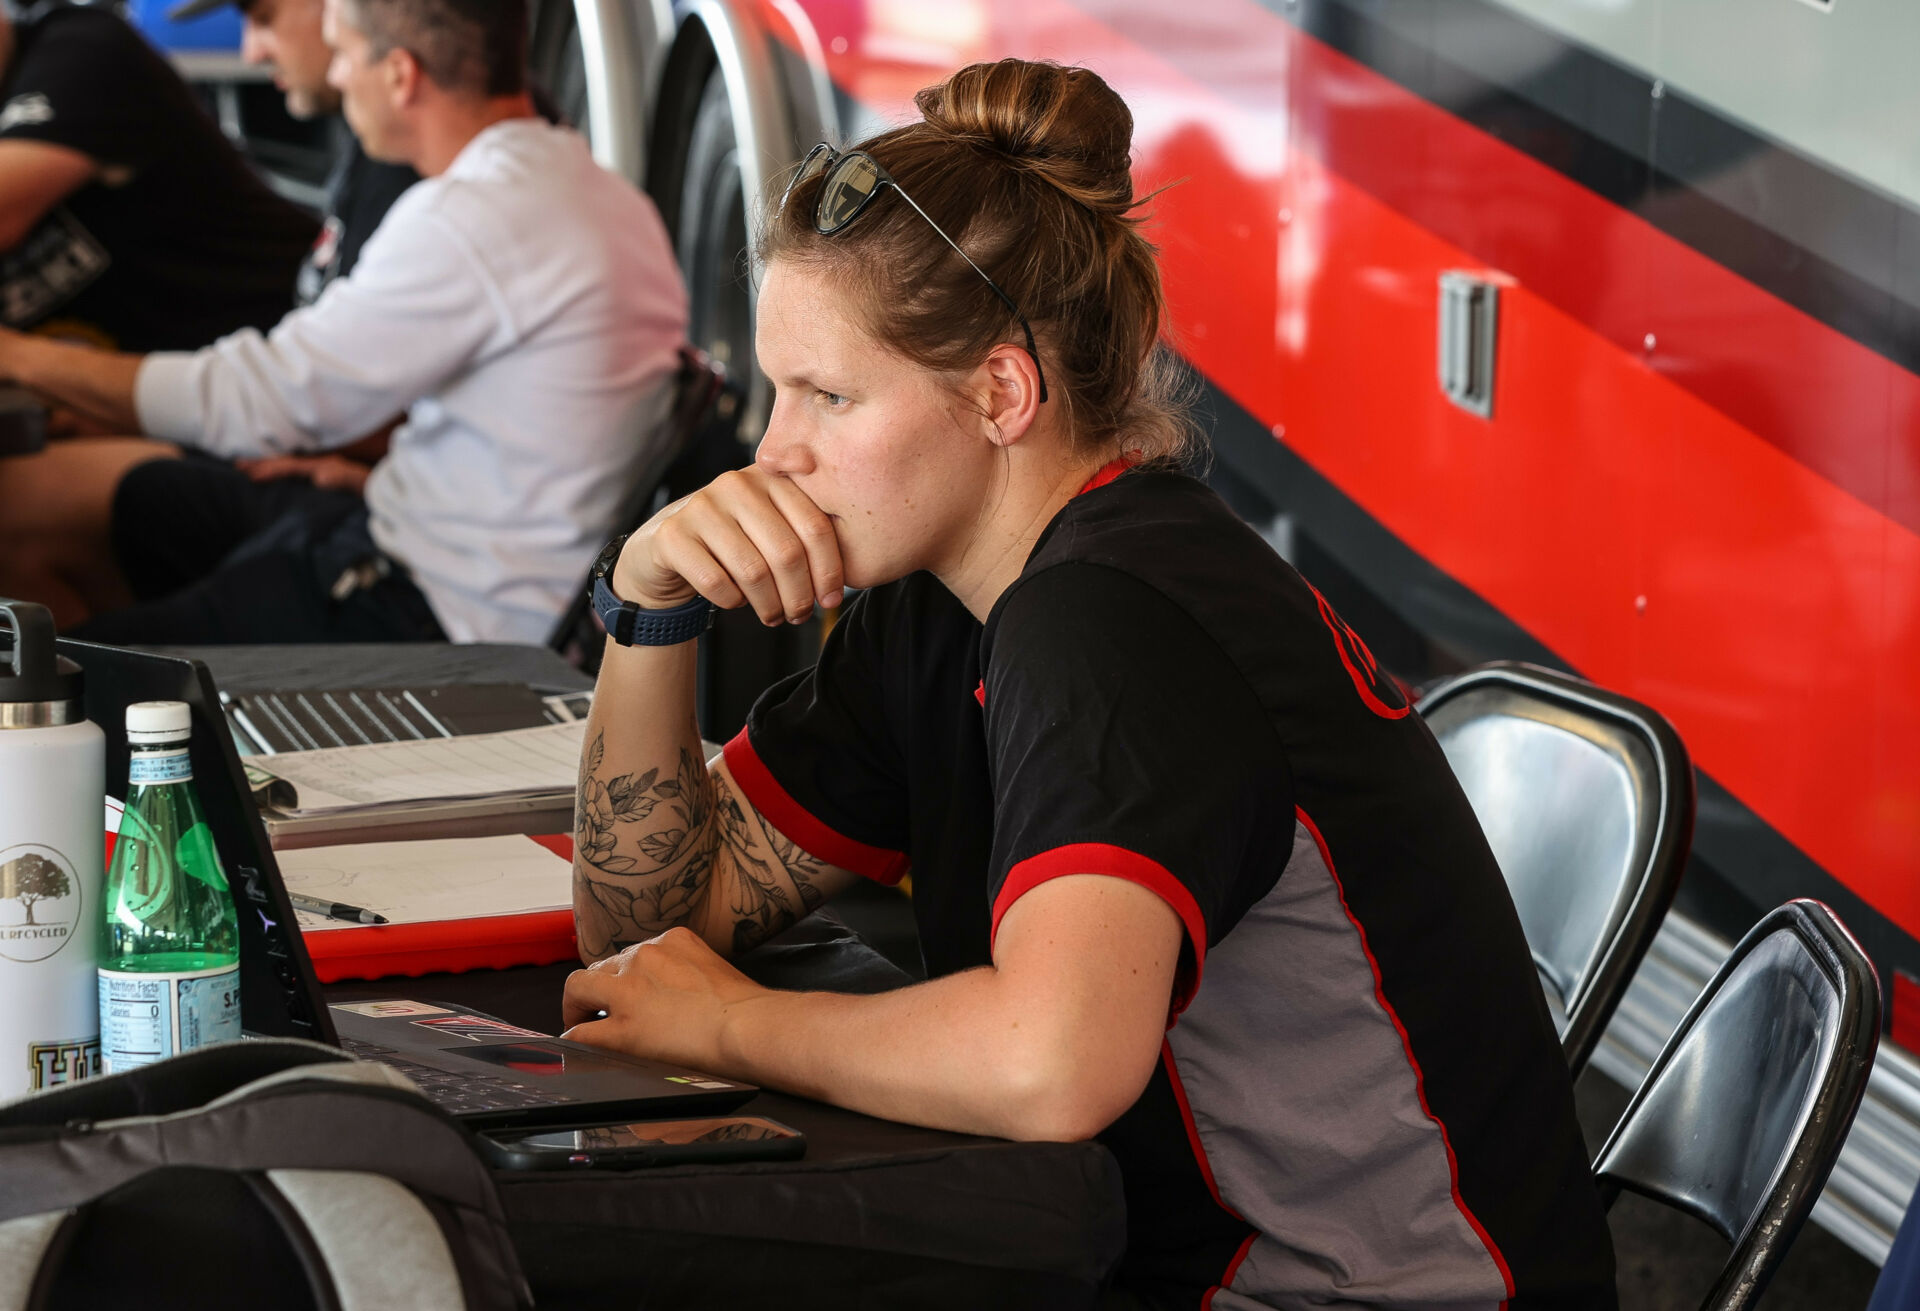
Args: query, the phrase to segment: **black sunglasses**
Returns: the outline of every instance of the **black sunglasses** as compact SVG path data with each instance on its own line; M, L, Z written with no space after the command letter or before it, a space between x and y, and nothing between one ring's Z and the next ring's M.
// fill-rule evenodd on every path
M842 231L867 209L883 187L891 187L984 281L1022 326L1027 350L1034 363L1039 385L1039 402L1046 403L1048 392L1031 325L1013 301L913 199L876 160L864 151L841 153L824 142L815 146L799 165L783 193L780 207L783 211L795 188L815 176L825 175L820 185L813 223L816 232L827 237Z

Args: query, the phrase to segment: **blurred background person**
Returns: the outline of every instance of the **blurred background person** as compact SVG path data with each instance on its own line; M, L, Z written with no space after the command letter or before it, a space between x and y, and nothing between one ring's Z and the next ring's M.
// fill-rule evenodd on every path
M313 217L277 195L255 175L171 66L119 17L105 9L44 2L0 23L0 317L0 323L133 351L196 347L242 327L268 328L285 313L298 268L313 246L317 226Z
M368 242L355 269L267 334L245 329L195 353L120 354L0 332L0 373L111 427L190 445L217 458L165 458L143 448L114 487L105 521L60 529L42 516L72 467L72 442L0 467L0 496L25 510L0 526L0 589L37 600L36 588L65 582L91 620L78 631L97 640L140 642L422 640L542 641L584 577L666 411L686 323L686 298L661 218L644 195L597 165L581 136L538 117L525 80L526 9L522 0L337 0L326 9L332 85L370 158L413 165L426 179L405 193ZM403 408L408 413L361 497L288 479L254 483L226 460L339 448ZM59 540L69 557L39 560L41 578L8 578L23 545Z
M335 161L326 183L326 199L321 231L299 273L295 301L310 305L331 281L351 271L361 249L395 199L420 177L409 164L371 161L340 115L341 95L326 80L332 53L323 34L324 0L192 0L168 12L175 22L198 18L232 4L243 16L241 56L246 63L270 68L274 85L283 93L288 114L297 120L329 119Z

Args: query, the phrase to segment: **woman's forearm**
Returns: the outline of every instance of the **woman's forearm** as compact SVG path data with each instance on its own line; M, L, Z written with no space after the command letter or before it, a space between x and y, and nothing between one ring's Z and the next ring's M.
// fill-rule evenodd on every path
M766 991L730 1006L717 1035L717 1066L735 1077L811 1097L874 1116L950 1130L1027 1140L1074 1141L1091 1137L1113 1119L1138 1092L1137 1084L1119 1101L1099 1095L1109 1084L1102 1045L1059 1034L1045 1010L1017 992L1015 982L993 967L984 967L874 996ZM1089 1038L1102 1022L1089 1014Z
M715 784L705 765L694 710L696 644L690 641L667 647L626 647L608 642L590 714L576 800L573 900L580 955L590 962L676 926L705 927L701 915L720 838L715 818Z

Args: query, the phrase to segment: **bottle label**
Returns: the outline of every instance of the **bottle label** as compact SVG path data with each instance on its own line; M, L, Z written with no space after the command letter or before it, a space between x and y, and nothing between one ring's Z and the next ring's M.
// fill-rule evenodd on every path
M238 965L186 973L152 973L100 970L101 1056L107 1073L124 1071L216 1042L237 1039L241 1036Z
M130 755L129 778L131 785L158 784L191 781L192 775L189 750L183 746L177 749L155 751L136 749Z

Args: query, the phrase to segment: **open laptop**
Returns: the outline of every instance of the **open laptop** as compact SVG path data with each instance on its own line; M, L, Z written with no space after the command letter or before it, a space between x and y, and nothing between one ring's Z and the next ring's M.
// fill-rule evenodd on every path
M195 787L217 846L239 913L242 1026L249 1036L304 1037L394 1066L410 1076L434 1102L475 1128L607 1122L630 1118L707 1115L731 1109L754 1094L753 1086L532 1032L461 1006L412 995L403 981L385 998L324 1001L261 819L249 792L211 674L198 660L62 639L59 651L84 668L87 717L107 735L107 787L111 796L125 800L129 754L123 728L126 705L150 699L187 702L194 722L190 748Z

